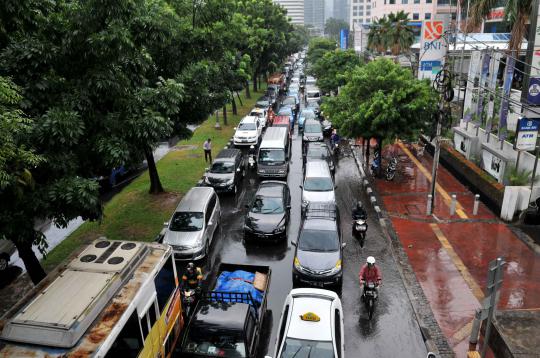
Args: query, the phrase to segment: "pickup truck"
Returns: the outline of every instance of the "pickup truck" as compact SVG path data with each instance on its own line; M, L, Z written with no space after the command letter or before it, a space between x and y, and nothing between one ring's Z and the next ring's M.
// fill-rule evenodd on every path
M212 285L213 289L203 293L190 318L181 345L182 357L229 357L252 358L256 357L267 305L267 293L271 276L271 270L269 266L246 265L223 263L219 267L216 282Z

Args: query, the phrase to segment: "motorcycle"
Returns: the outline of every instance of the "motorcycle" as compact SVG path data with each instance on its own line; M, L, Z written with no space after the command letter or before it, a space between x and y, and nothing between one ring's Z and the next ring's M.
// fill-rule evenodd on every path
M333 152L336 159L339 159L340 151L339 142L338 144L337 142L333 144Z
M198 295L199 297L199 288L195 289L194 289L188 287L183 289L182 294L182 304L185 315L188 317L190 316L192 312L195 307L197 300Z
M250 152L248 156L248 163L249 169L255 169L256 165L255 154L255 149L253 145L251 146L250 147Z
M394 179L397 167L397 158L395 157L393 157L388 165L386 169L385 176L385 177L387 181L391 181Z
M368 227L368 225L365 217L361 217L354 220L353 225L353 235L359 242L361 247L363 248Z
M376 284L372 282L367 282L369 283L364 283L364 288L363 299L369 319L370 320L372 319L375 308L375 303L378 298L377 288L376 290L377 285Z

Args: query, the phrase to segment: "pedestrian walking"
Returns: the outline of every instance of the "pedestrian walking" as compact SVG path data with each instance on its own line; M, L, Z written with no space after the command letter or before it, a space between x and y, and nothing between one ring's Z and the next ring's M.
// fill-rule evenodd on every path
M205 156L205 160L208 164L209 160L211 164L212 161L211 146L211 139L209 138L204 142L203 147Z

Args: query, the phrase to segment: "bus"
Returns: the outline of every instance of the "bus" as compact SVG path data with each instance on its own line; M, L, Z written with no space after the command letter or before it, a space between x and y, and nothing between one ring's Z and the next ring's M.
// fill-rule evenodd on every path
M170 357L179 338L184 324L178 278L170 246L157 243L150 243L108 240L101 238L89 245L71 261L57 268L4 315L0 322L0 357L139 357L143 358Z

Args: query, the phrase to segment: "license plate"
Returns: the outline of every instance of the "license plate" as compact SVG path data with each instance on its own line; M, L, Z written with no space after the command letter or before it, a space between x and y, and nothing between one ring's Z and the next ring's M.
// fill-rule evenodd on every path
M242 142L248 142L248 140L247 139L243 139Z

